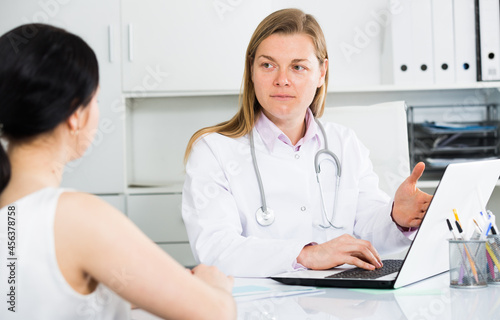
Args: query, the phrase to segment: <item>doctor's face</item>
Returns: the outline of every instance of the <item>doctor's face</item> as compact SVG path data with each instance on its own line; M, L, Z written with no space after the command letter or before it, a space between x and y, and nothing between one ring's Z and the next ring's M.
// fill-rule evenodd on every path
M317 59L313 42L310 36L301 33L289 35L276 33L270 36L262 41L256 51L255 58L252 65L252 81L254 85L256 97L262 107L266 116L278 126L287 124L303 122L307 108L311 105L317 89L324 84L328 60L325 60L323 64Z

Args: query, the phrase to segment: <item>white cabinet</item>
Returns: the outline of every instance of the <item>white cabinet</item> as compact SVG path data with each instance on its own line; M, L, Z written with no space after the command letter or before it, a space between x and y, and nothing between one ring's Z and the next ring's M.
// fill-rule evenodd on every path
M181 194L138 194L140 195L129 194L127 197L127 207L128 217L146 234L154 241L158 243L171 242L188 242L186 230L181 215Z
M177 243L175 244L159 244L159 247L167 253L183 266L190 267L194 266L197 264L192 254L191 249L189 243Z
M99 195L100 198L121 212L124 213L126 212L125 201L125 196L121 194L119 195Z
M94 0L90 1L71 1L61 11L60 16L64 18L64 26L84 38L95 51L99 61L100 77L100 88L99 101L100 115L99 126L92 144L83 157L69 164L63 178L63 185L94 193L107 194L123 193L125 186L125 164L124 125L125 109L119 80L121 73L121 68L119 26L120 17L119 10L119 0L111 0L103 1Z
M142 1L122 0L122 29L123 89L129 96L140 97L146 95L199 95L205 93L238 93L242 82L246 49L252 34L260 22L269 14L279 9L295 7L313 15L322 27L328 46L330 56L331 84L344 86L377 83L380 66L379 59L381 40L379 36L383 25L380 21L387 13L387 0L367 0L360 2L339 2L320 0L299 1L281 0L216 0L212 1L200 0L181 1L167 0L146 0ZM370 36L365 35L367 28L371 28ZM370 8L365 10L359 10L363 5Z
M122 0L122 24L123 87L124 91L137 93L161 91L187 92L200 91L238 91L242 80L246 46L254 29L267 11L265 1L256 1L265 8L260 14L255 4L239 1L223 1L226 7L217 7L218 1L194 0L189 1L157 0L148 0L142 1ZM236 2L240 3L236 9Z
M127 197L127 210L129 218L150 238L156 243L165 251L180 263L186 266L191 266L195 265L195 261L191 251L185 227L181 214L181 193L171 193L169 194L129 194Z
M119 27L120 16L119 7L119 0L110 0L70 1L64 0L43 1L32 0L28 1L3 1L0 7L0 30L1 34L19 25L31 22L45 23L61 27L80 36L92 47L98 58L100 73L100 85L101 89L99 97L100 119L96 137L84 156L80 159L68 164L63 177L63 186L98 194L112 194L123 193L125 184L124 169L124 104L121 92L120 79L121 70L119 50L120 46Z

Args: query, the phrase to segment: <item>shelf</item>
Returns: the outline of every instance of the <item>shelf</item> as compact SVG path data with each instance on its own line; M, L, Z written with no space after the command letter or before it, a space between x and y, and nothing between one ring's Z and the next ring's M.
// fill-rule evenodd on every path
M229 90L225 91L168 91L146 92L124 92L123 94L126 99L156 98L167 97L189 97L212 96L224 96L239 95L239 91L235 90Z
M141 195L148 194L181 194L183 187L183 182L174 182L165 185L137 184L133 185L129 185L126 189L125 193L130 195L134 195L141 194Z
M465 117L452 119L448 116L448 122L443 115L450 107L446 105L417 107L409 105L408 112L408 129L410 160L412 168L417 162L424 162L427 168L423 175L423 181L438 181L448 164L455 163L500 158L499 150L500 142L499 133L498 104L478 104L469 106L469 111ZM424 187L435 187L437 182L428 184L424 183ZM418 111L420 120L416 121ZM433 109L432 113L428 113L429 108Z
M500 81L494 81L490 82L483 82L456 84L424 85L373 85L351 86L330 86L327 93L341 93L378 92L391 92L414 91L455 90L478 89L484 89L495 88L500 91ZM146 92L124 92L124 98L147 98L170 97L208 96L239 95L239 90L223 90L221 91L168 91Z
M431 148L419 151L416 150L414 153L416 156L429 155L441 155L460 152L463 154L467 154L476 152L480 152L495 151L498 147L495 145L491 145L489 146L477 146L469 147L471 146L463 147L449 147Z
M450 84L442 84L420 85L378 85L360 86L330 87L328 91L330 93L339 93L362 92L388 92L395 91L393 92L408 91L419 91L442 90L451 90L474 89L484 89L495 88L500 90L500 81L492 81L490 82L486 82L464 83L458 84L454 83Z
M498 126L483 126L482 130L480 125L472 129L463 130L459 129L450 129L432 128L426 127L422 124L418 123L415 123L416 129L420 131L415 133L415 137L418 138L431 136L442 135L455 135L459 134L466 137L473 136L479 134L483 136L487 134L494 133L495 135L498 131Z

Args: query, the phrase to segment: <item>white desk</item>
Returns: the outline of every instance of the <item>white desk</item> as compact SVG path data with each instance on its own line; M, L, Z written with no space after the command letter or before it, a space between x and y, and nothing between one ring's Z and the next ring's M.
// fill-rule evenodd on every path
M480 289L455 289L449 287L449 274L445 273L412 285L395 290L376 290L325 288L319 288L320 292L290 296L276 297L280 293L275 293L266 298L257 300L243 301L250 298L237 297L238 313L238 319L245 320L311 320L320 319L324 320L337 319L405 319L415 320L432 319L446 320L465 319L500 319L500 286L490 286ZM258 279L238 278L235 282L235 287L277 285L285 290L289 287L268 279ZM140 310L132 310L132 320L146 320L159 319Z

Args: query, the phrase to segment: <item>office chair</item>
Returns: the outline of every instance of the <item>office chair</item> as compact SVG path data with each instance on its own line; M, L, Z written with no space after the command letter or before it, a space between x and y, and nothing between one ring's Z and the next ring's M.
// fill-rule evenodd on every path
M332 122L341 124L352 129L360 140L370 150L370 158L373 164L374 170L379 177L379 187L390 196L393 197L398 187L410 174L410 166L407 127L406 105L404 101L396 101L366 106L356 106L326 107L323 115L320 119L324 122Z

